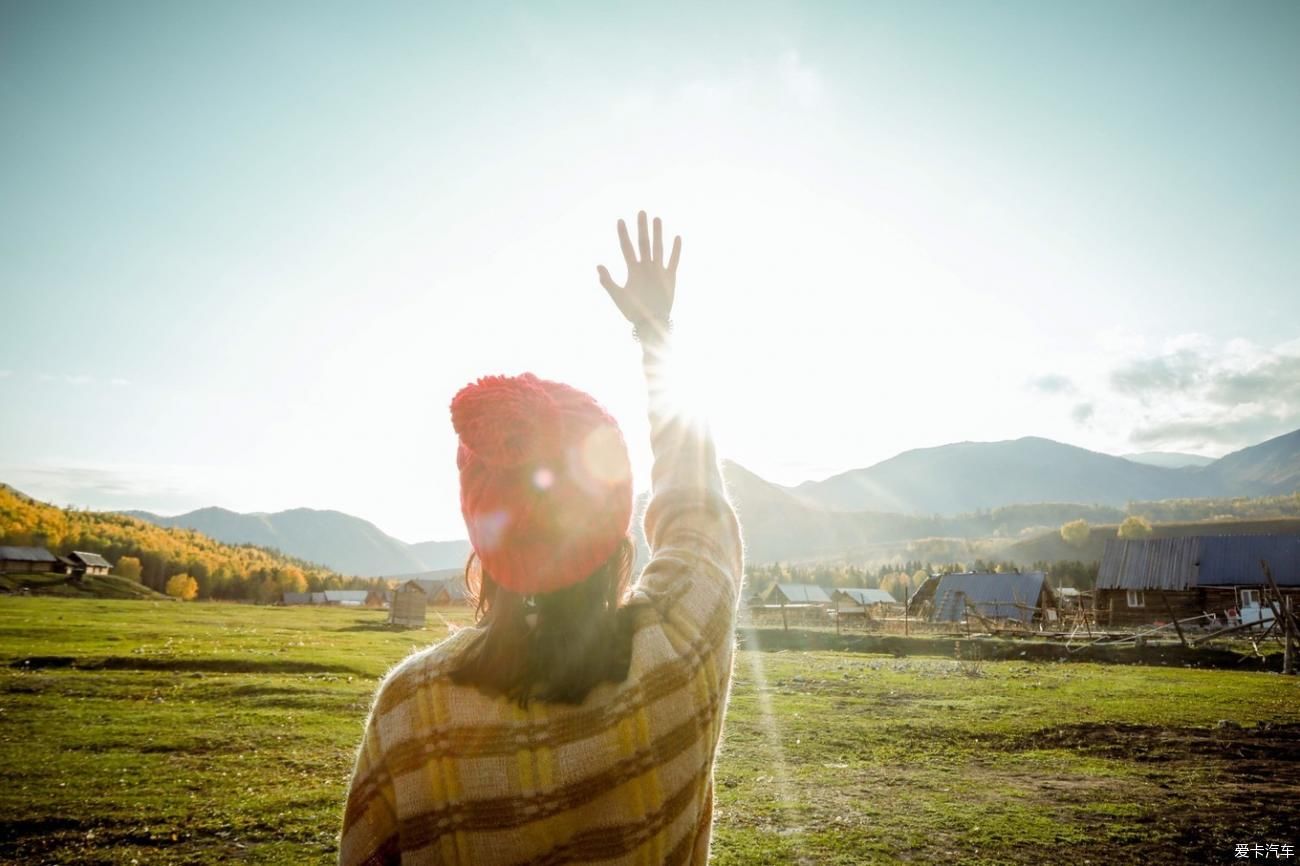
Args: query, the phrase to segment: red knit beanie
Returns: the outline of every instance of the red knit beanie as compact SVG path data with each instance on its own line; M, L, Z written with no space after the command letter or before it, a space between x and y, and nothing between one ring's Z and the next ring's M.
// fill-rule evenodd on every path
M614 553L628 532L632 511L631 467L624 439L615 420L588 393L526 373L516 377L488 376L458 391L451 404L452 423L459 437L457 464L460 471L461 506L471 542L485 571L503 588L521 594L546 593L582 582Z

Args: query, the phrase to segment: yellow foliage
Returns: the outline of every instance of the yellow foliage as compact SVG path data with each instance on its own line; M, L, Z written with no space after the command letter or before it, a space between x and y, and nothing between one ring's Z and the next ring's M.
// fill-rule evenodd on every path
M182 573L170 577L166 584L166 595L183 600L192 600L197 595L198 589L197 582L188 574Z
M1081 548L1087 543L1091 532L1088 522L1082 518L1065 523L1061 528L1060 532L1062 539L1072 547Z
M132 556L121 556L113 569L114 573L125 578L139 582L142 575L142 565L139 558Z
M1133 515L1124 519L1118 529L1118 537L1122 539L1143 539L1151 537L1153 530L1151 523L1143 516Z
M159 590L165 589L163 575L181 570L196 584L196 592L204 598L255 599L267 580L285 591L304 591L309 587L323 589L359 588L366 585L357 579L348 579L328 569L250 545L227 545L192 530L162 527L118 513L63 509L31 499L0 483L0 545L43 545L58 554L80 549L98 553L117 564L117 573L129 576L121 568L133 569L130 559L140 563L140 581Z

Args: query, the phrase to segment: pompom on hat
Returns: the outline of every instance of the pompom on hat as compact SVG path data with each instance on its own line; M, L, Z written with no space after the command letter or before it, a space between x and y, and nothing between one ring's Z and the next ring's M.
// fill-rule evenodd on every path
M451 420L459 438L457 461L460 474L461 507L471 542L485 571L503 588L521 594L547 593L582 582L617 550L628 530L632 512L631 466L624 438L615 420L588 393L526 373L516 377L492 376L482 378L458 391L451 403Z

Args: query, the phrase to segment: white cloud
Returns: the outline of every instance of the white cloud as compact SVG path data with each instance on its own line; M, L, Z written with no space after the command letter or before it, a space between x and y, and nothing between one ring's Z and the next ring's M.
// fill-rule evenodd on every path
M1300 427L1300 342L1294 341L1269 349L1238 338L1218 345L1196 334L1168 341L1162 354L1130 358L1113 369L1109 377L1114 412L1132 412L1134 402L1141 406L1129 431L1129 441L1144 447L1189 450L1228 450L1244 447Z

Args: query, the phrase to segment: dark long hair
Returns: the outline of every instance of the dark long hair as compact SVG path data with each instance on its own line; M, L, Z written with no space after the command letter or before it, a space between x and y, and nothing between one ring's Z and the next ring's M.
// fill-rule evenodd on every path
M476 603L476 619L485 630L465 651L461 665L450 674L454 683L476 686L485 692L504 695L525 708L531 699L580 705L592 689L603 681L620 682L626 679L630 665L633 630L632 611L621 605L633 568L634 550L631 540L625 537L616 551L582 582L554 591L528 597L502 588L481 566L476 554L471 554L465 569L466 587Z

